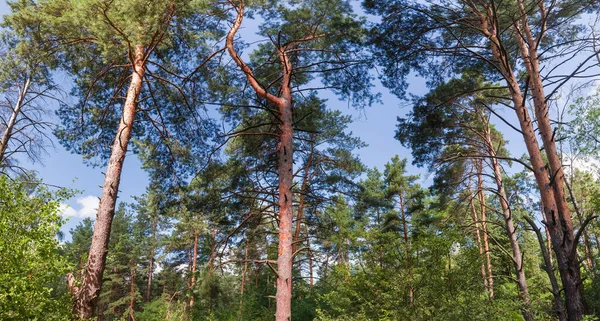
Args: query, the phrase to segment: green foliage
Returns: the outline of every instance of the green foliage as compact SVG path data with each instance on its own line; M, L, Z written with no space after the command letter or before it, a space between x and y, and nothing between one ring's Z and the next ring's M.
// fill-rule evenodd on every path
M66 190L50 191L41 184L36 183L27 186L22 182L10 180L7 176L0 175L0 319L7 320L70 320L70 298L65 289L66 285L64 276L70 269L70 264L60 253L62 248L56 236L60 227L64 222L59 215L61 208L61 202L73 194Z
M178 321L185 320L184 303L173 299L174 298L165 293L160 297L150 302L143 305L143 310L135 314L136 319L148 321Z
M600 134L600 87L585 96L578 97L569 107L569 113L575 117L569 125L568 130L569 137L571 141L571 145L575 149L574 152L578 152L590 156L597 156L600 151L600 146L598 138Z

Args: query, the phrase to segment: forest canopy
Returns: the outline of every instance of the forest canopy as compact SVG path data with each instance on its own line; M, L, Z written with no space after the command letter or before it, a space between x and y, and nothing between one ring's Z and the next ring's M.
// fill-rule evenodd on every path
M7 0L0 31L0 320L354 320L600 320L600 78L600 4L594 0L285 0ZM91 185L69 184L76 177Z

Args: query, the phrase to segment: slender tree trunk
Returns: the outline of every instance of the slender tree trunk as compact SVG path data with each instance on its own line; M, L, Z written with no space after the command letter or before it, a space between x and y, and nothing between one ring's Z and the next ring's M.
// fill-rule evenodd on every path
M487 278L488 278L487 282L489 291L489 299L492 300L494 299L494 283L492 269L491 257L491 253L489 245L489 241L487 225L486 202L485 197L483 186L483 165L480 159L476 164L477 168L478 186L478 194L480 205L480 207L483 242L486 258Z
M309 278L311 291L315 290L314 289L314 283L313 266L312 249L311 251L310 237L309 233L308 226L305 225L306 234L307 248L307 252L309 264Z
M399 193L401 216L403 227L403 235L405 246L407 270L408 274L409 292L409 301L411 305L414 304L414 291L412 283L413 283L411 255L410 250L407 222L406 216L405 205L405 201L402 193Z
M6 157L5 155L8 145L8 143L13 133L14 126L20 113L24 103L25 97L28 93L30 86L30 78L28 77L25 82L24 86L20 91L18 96L17 101L14 107L6 128L0 141L0 167L5 166Z
M475 234L478 247L480 256L482 260L481 263L481 273L484 286L485 290L489 291L487 280L486 271L486 267L484 262L485 254L483 246L481 239L479 220L475 206L473 197L470 197L470 202L469 200L470 205L471 213L475 226ZM469 186L469 195L472 195L472 193Z
M79 318L89 318L93 317L94 306L99 294L101 287L112 222L114 214L121 173L131 135L136 112L139 95L141 91L145 72L144 49L143 45L137 45L134 52L133 71L125 102L123 106L123 113L112 148L98 209L91 246L86 266L85 275L81 287L75 291L74 304L74 314Z
M588 270L594 276L596 273L595 263L592 257L591 247L589 241L589 236L585 228L582 234L583 242L585 253L585 258ZM577 201L574 194L570 184L565 179L565 186L566 186L578 219L579 225L582 226L584 221L582 210Z
M245 244L244 262L244 266L242 275L242 279L241 286L240 295L243 296L245 291L246 276L248 267L248 252L249 244L248 239L246 239Z
M327 280L328 272L329 255L328 253L326 256L324 270L323 276L322 280L324 281Z
M246 277L247 273L248 265L248 251L249 245L248 238L247 236L245 242L244 263L244 267L242 272L242 276L240 294L240 301L239 306L240 304L239 313L239 320L243 320L243 301L245 290Z
M131 321L135 321L134 311L135 307L135 285L136 277L135 262L132 258L131 263L131 270L130 291L129 313L129 314Z
M312 167L314 151L314 134L311 133L310 135L311 143L310 141L311 149L304 170L301 187L299 195L299 200L296 217L296 222L294 234L294 240L292 246L292 252L296 253L300 237L302 220L304 215L305 199L308 187L309 176L310 168Z
M151 291L153 276L153 268L155 257L156 232L158 220L155 218L153 222L152 235L152 242L149 255L149 259L150 259L148 268L147 277L147 286L144 299L145 302L150 302L151 296Z
M378 233L378 235L377 238L378 238L377 242L378 246L379 258L379 264L381 269L383 269L383 247L381 238ZM379 234L380 233L382 229L381 226L381 215L379 209L376 210L377 220L377 224L378 232Z
M550 253L551 249L547 248L540 230L537 226L534 221L529 218L525 216L525 219L530 225L535 232L538 240L544 261L544 269L548 275L551 284L552 290L551 289L554 299L554 305L555 313L558 317L560 321L567 321L566 311L565 311L560 293L560 289L554 271L551 259L550 258Z
M189 308L193 307L194 303L194 297L193 290L195 286L196 282L197 259L198 247L198 232L194 232L194 241L192 257L191 275L189 284L189 288L192 292L189 303Z
M533 319L530 308L530 298L524 270L521 252L516 233L516 228L513 219L506 192L503 183L502 174L495 150L496 150L490 136L489 125L486 131L486 142L491 159L495 180L502 210L502 214L505 222L505 229L510 242L510 244L512 251L512 257L517 277L517 282L524 308L522 312L525 320L529 321Z

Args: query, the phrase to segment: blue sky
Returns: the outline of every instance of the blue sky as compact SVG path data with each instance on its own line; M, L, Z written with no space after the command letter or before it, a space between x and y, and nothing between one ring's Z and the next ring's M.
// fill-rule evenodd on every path
M329 99L330 107L339 109L353 115L355 122L350 126L350 130L369 145L358 151L359 156L367 166L380 168L396 154L410 159L410 151L402 147L398 141L394 139L397 117L403 115L409 111L408 107L400 108L402 102L379 84L374 89L382 94L382 103L360 111L348 108L346 102L341 102L327 93L322 94ZM43 164L25 165L38 171L40 176L46 183L76 189L82 192L68 202L71 208L65 208L63 212L69 220L62 230L66 233L85 217L95 217L95 209L104 179L102 172L106 169L88 167L83 162L81 156L69 153L59 143L55 141L55 150L49 150L49 154L43 160ZM119 201L131 201L132 196L140 195L144 192L148 182L146 175L140 168L140 163L134 154L130 153L126 159L120 185ZM409 92L416 94L424 94L426 90L424 80L412 77ZM522 154L524 150L517 135L511 129L507 136L512 143L509 150L522 152L513 154L518 155ZM5 2L0 2L0 14L5 15L8 11L8 7ZM409 166L409 171L426 174L424 170ZM58 83L70 83L70 79L57 79ZM57 122L58 118L54 116L53 122ZM510 114L504 117L512 119Z

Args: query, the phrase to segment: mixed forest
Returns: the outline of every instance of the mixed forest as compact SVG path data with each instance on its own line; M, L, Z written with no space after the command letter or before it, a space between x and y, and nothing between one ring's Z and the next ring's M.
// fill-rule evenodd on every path
M0 28L0 320L323 320L600 320L600 169L596 166L600 150L600 2L592 0L10 0ZM90 170L104 173L96 216L65 232L64 203L81 192L43 181L31 165L52 158L57 144L80 157ZM350 131L356 110L364 115L399 106L395 133L397 154L380 168L366 166L359 155L365 133ZM119 189L126 159L137 158L149 181L145 194L128 199ZM380 106L383 90L394 94L393 106ZM424 95L410 90L415 81L425 86Z

